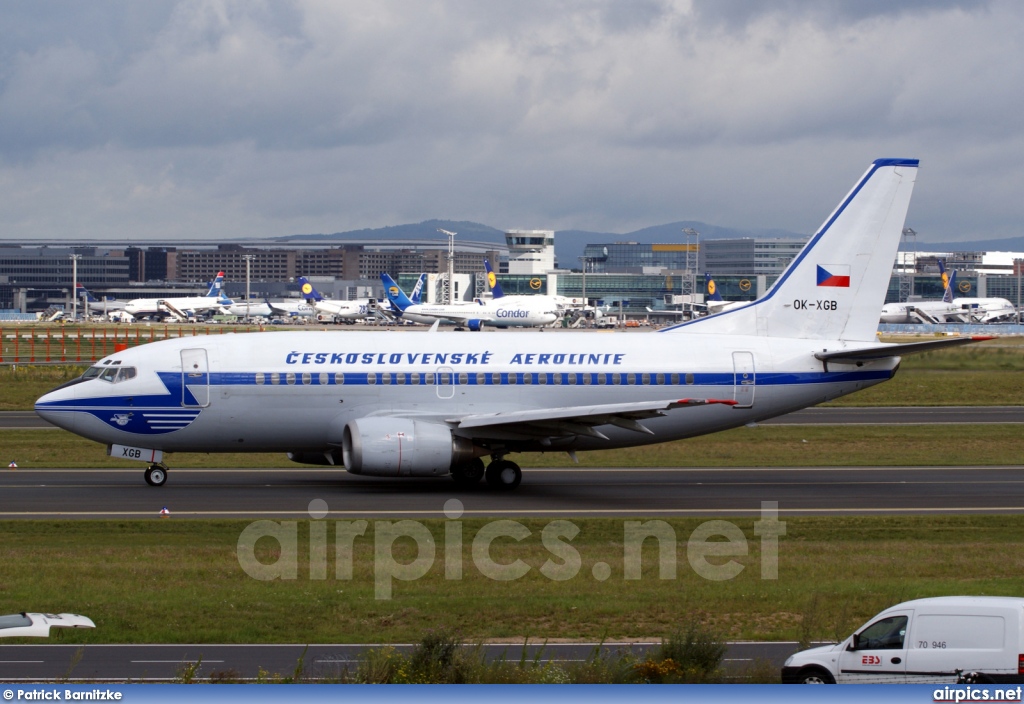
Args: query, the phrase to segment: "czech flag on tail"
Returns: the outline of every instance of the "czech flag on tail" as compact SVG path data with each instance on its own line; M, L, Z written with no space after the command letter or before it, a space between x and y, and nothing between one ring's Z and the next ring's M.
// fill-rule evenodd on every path
M850 265L817 265L817 286L822 287L841 287L846 288L850 287Z

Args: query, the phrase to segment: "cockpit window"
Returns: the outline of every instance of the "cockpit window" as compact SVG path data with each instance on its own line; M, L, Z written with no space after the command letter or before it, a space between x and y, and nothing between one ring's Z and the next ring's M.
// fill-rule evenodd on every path
M113 383L117 383L131 379L136 377L136 369L132 367L107 367L105 368L94 368L99 370L98 377L101 380Z
M103 369L102 367L90 367L82 374L81 379L85 380L94 378L98 377Z

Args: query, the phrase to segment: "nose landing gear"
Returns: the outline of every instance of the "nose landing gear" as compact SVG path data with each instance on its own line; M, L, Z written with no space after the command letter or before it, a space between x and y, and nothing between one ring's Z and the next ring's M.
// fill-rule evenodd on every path
M154 463L146 470L144 475L146 483L151 486L161 486L166 482L167 476L167 467L161 463Z

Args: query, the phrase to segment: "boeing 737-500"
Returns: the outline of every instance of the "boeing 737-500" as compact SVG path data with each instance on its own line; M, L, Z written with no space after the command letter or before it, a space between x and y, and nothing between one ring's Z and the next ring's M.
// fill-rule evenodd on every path
M51 423L108 446L110 455L151 463L144 476L151 485L162 485L167 477L164 452L283 452L300 464L343 465L350 473L386 477L451 477L462 485L485 479L495 488L514 489L523 476L511 453L595 450L651 444L716 432L785 414L892 379L904 354L972 341L966 337L902 344L878 343L876 330L918 168L917 159L876 160L765 295L743 306L646 334L515 333L471 335L433 331L365 332L327 331L256 333L164 340L106 356L78 378L44 395L35 404L36 413Z

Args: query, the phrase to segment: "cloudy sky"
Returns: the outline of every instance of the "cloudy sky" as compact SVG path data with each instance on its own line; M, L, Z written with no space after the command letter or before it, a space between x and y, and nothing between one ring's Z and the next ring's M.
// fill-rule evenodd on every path
M935 0L692 0L346 1L171 0L70 2L11 0L0 4L0 239L57 238L256 237L341 231L441 218L473 220L501 228L589 229L616 233L688 218L730 227L814 230L875 157L918 157L922 166L908 222L925 242L1024 235L1024 2Z

